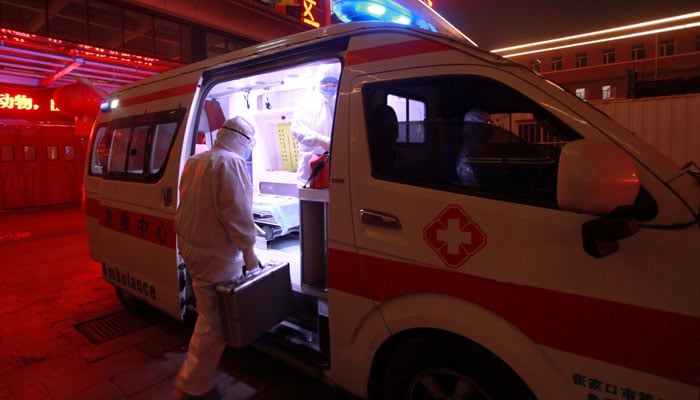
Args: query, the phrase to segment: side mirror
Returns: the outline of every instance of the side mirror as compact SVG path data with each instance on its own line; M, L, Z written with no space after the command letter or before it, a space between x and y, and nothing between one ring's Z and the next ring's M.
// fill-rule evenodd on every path
M606 257L619 249L618 240L631 236L639 230L634 214L633 205L640 189L639 178L633 161L630 156L617 146L611 143L602 143L587 139L566 143L560 156L557 187L557 199L560 209L603 216L582 224L583 249L594 258Z
M607 215L620 206L632 205L635 200L640 189L640 183L634 162L631 157L615 144L599 142L589 139L583 139L567 143L562 150L559 162L557 184L557 201L560 208L566 210L597 215Z
M639 228L636 220L632 217L630 212L626 212L627 207L621 207L610 215L601 217L582 224L582 234L584 251L595 258L601 258L614 253L619 250L618 240L626 238L638 232Z

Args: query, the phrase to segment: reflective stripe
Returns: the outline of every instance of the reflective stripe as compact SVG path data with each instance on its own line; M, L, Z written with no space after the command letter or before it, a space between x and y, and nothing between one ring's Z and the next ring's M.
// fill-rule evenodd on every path
M357 256L353 253L329 249L328 287L367 298L372 292L375 301L384 302L400 296L423 292L447 294L484 307L501 316L520 329L535 342L541 345L645 372L691 385L696 386L700 369L700 318L589 297L571 294L523 285L498 281L369 256L362 256L363 265L362 272L355 261ZM365 283L362 273L367 277Z
M394 58L405 57L428 53L453 50L450 46L430 40L421 39L417 40L406 41L379 46L355 50L346 52L346 65L353 65L385 60Z
M187 94L194 95L197 85L196 83L192 83L162 90L155 92L133 97L119 98L120 103L120 107L126 107L174 97Z
M97 219L100 226L124 234L170 248L175 249L176 238L173 220L145 214L131 210L102 205L98 200L88 197L85 201L85 211L87 216Z

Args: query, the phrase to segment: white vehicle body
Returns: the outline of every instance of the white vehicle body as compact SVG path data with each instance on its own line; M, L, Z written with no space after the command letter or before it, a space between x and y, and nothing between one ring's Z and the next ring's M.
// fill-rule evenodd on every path
M184 262L177 253L173 221L177 205L179 176L187 159L195 152L197 131L204 131L210 145L215 130L202 110L206 101L216 101L227 118L242 113L256 122L258 140L252 158L254 188L300 199L301 240L291 237L296 252L287 253L268 245L257 250L262 261L289 257L295 274L291 279L301 298L311 299L319 315L320 354L328 362L318 368L327 380L361 397L387 397L396 383L388 383L396 368L416 362L402 351L451 352L472 367L454 367L429 364L415 368L422 371L410 391L461 393L440 380L471 383L484 398L516 398L489 388L525 384L529 396L541 399L698 399L700 372L700 187L698 181L595 109L520 66L445 35L389 24L353 23L307 32L189 65L121 88L111 96L120 105L100 113L93 132L85 179L87 223L91 255L103 264L104 277L117 288L180 319L193 304ZM284 133L305 86L318 65L330 62L342 65L332 139L329 189L297 189ZM511 134L528 143L507 141L512 156L482 153L472 160L495 185L462 187L448 177L456 159L440 155L454 150L449 134L471 107L487 108L503 137ZM400 172L379 171L371 150L371 109L387 102L398 115ZM552 157L532 156L531 148L544 146L557 152ZM581 227L590 221L605 222L588 236ZM616 235L614 229L631 226L630 232ZM490 369L499 373L484 379Z

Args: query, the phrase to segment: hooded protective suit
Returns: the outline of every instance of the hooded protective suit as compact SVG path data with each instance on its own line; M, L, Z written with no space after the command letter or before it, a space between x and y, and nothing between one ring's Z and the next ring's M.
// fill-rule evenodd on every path
M491 126L492 122L491 117L487 112L479 109L473 109L465 114L463 132L463 143L459 155L456 170L458 180L461 184L473 186L478 186L479 183L473 167L470 165L469 160L487 140L491 132Z
M318 87L309 97L303 100L294 115L291 129L293 135L299 144L299 152L297 178L298 186L303 186L308 180L311 174L310 159L315 154L322 154L330 149L330 143L338 81L340 72L339 65L324 67Z
M192 283L197 304L198 317L190 343L187 357L176 378L176 385L181 391L191 395L203 395L214 388L217 365L225 346L216 300L215 283L227 280L239 275L244 264L250 269L258 265L258 260L253 250L256 233L252 211L252 190L250 176L243 156L254 144L254 130L251 124L241 116L226 121L219 130L212 150L191 157L186 164L182 174L180 186L180 201L175 220L175 230L178 236L178 248L185 261Z

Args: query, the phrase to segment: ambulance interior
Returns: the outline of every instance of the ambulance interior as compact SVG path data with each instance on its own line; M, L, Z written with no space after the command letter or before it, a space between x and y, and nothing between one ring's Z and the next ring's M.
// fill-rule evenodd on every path
M210 110L202 110L199 122L199 136L193 152L203 151L211 147L219 127L227 119L241 114L254 124L256 131L256 142L249 161L253 190L253 210L258 232L256 251L261 261L289 261L292 284L296 290L318 295L323 298L325 292L326 262L325 217L327 213L328 189L300 188L297 182L298 144L294 138L291 129L296 107L303 101L307 101L319 83L322 70L340 62L336 58L242 77L238 77L218 83L207 93L205 106ZM212 105L220 110L218 115L211 110ZM302 242L307 246L302 254ZM302 224L301 213L305 216Z

